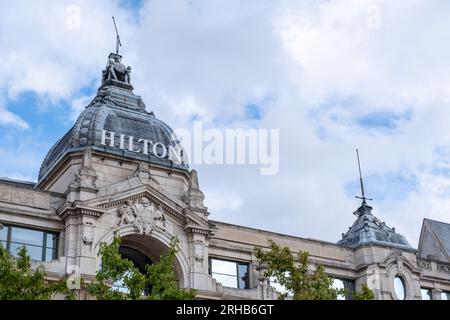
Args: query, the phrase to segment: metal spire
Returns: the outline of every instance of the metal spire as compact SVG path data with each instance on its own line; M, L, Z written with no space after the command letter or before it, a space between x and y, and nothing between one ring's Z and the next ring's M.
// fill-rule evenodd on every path
M363 200L362 204L364 205L368 204L366 202L366 200L372 201L370 200L374 200L370 198L366 198L365 195L364 189L362 176L360 162L359 156L359 152L357 148L356 150L358 165L360 179L361 195L362 196L355 196L356 198L361 199Z
M114 16L112 18L114 25L116 33L116 54L120 53L119 52L119 47L122 46L119 35L116 24Z

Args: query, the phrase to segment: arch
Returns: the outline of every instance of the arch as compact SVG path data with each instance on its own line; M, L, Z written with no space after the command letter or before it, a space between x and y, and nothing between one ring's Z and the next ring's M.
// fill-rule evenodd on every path
M100 247L100 243L111 243L116 231L122 240L121 245L127 246L137 250L144 254L153 262L159 261L160 255L164 253L169 248L171 240L171 236L164 232L155 229L150 235L146 235L137 233L134 227L130 225L125 225L118 228L111 229L102 236L95 246L94 250L97 255ZM175 264L175 272L181 288L189 288L189 264L187 256L181 244L176 255ZM97 256L97 266L100 262L99 257Z

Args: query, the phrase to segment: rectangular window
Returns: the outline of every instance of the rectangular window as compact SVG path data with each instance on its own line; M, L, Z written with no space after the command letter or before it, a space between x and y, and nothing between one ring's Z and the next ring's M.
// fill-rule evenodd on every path
M441 293L441 300L450 300L450 291L444 291L442 292Z
M421 294L422 300L432 300L432 296L431 289L423 288L421 288Z
M16 226L7 225L3 225L3 227L0 231L0 242L13 256L17 256L18 250L24 245L31 260L44 261L50 261L57 258L57 241L58 237L57 233L50 232Z
M242 289L249 289L249 264L247 263L232 261L210 258L209 261L209 272L212 276L215 279L224 286Z

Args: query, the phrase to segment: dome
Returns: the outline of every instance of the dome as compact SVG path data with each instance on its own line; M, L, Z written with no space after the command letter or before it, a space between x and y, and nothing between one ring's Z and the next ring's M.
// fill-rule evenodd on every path
M68 153L82 150L87 147L92 147L92 149L122 157L130 158L179 169L187 170L188 168L184 161L173 161L170 151L181 150L177 140L173 137L173 130L162 121L156 118L153 112L147 112L141 98L133 93L131 83L107 78L104 70L103 84L93 100L79 116L73 127L50 149L41 166L39 174L39 182L43 179L62 158ZM110 54L115 58L120 60L121 56L114 54ZM177 153L182 155L182 150Z
M342 234L342 239L337 242L338 245L354 248L363 245L371 243L376 244L380 244L385 246L398 247L406 249L413 249L404 236L395 232L395 228L390 228L371 213L373 207L367 205L365 201L362 204L354 213L357 217L357 219L345 234Z

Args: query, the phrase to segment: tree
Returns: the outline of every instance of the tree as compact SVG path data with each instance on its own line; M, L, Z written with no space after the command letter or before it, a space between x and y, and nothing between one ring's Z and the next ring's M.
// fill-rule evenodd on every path
M50 299L56 294L60 293L66 295L66 299L73 299L73 293L67 287L66 280L55 281L51 282L46 280L47 275L44 266L40 265L36 270L31 270L30 258L24 245L18 251L18 257L14 258L0 243L0 300L46 300Z
M301 251L295 256L288 247L282 247L278 245L273 241L269 239L270 251L264 251L259 247L255 248L255 254L259 261L268 268L265 272L265 277L274 277L278 283L285 287L288 292L280 295L280 299L284 299L290 293L295 300L335 300L338 296L347 293L342 289L337 289L332 287L333 279L327 276L322 265L317 265L316 270L312 273L308 272L309 258L309 252Z
M143 275L134 265L133 262L121 256L119 250L121 239L116 233L113 240L110 244L102 243L100 247L99 253L102 263L101 268L96 274L96 278L94 282L87 285L88 292L100 300L104 300L143 299L144 288L149 287L152 289L145 298L155 300L169 299L178 300L185 300L195 298L195 290L181 290L177 284L174 269L174 264L179 247L179 240L173 236L168 251L161 256L159 261L146 266L146 271ZM121 292L113 287L112 284L120 282L126 288L125 292Z
M366 285L368 284L363 284L361 290L362 291L355 292L353 295L353 299L356 300L374 300L374 294L372 290Z

